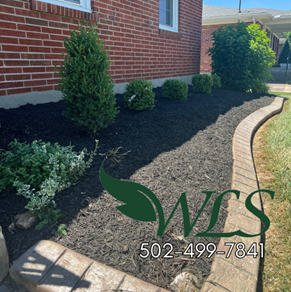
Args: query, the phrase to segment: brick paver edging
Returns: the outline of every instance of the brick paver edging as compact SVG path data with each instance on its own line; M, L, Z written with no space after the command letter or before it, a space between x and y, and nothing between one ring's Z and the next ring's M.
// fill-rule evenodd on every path
M253 113L243 120L237 127L233 137L233 155L232 190L236 190L240 191L240 199L238 200L233 193L229 201L228 210L229 211L224 228L224 233L228 232L232 232L240 229L246 233L251 234L258 234L262 231L261 226L261 222L258 218L245 208L245 198L252 192L258 190L258 183L252 155L252 138L254 133L260 125L272 116L280 112L283 106L283 98L277 96L272 104ZM260 243L260 236L254 237L247 237L234 236L227 238L221 238L216 251L225 251L224 255L216 254L211 268L211 272L200 292L223 292L227 291L240 292L256 292L260 260L259 255L256 259L251 256L238 259L235 255L235 247L229 258L225 258L230 247L225 245L226 242L232 242L236 244L240 242L245 243L245 251L251 247L252 243L256 243L260 255L258 243ZM252 197L252 203L257 209L262 210L261 198L259 192Z
M171 292L141 280L91 259L64 247L54 242L46 240L41 240L27 251L15 261L9 271L12 279L15 283L25 286L30 292L69 292L73 291L80 292L101 292L106 291L119 292L123 291L150 292Z

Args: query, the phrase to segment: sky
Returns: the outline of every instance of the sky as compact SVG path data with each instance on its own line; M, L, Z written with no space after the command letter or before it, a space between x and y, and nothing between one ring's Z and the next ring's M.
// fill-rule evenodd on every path
M288 12L291 8L291 1L281 0L259 0L261 1L255 0L241 0L241 7L242 9L251 8L267 8L271 9L288 10ZM235 8L239 8L239 0L223 0L225 1L219 0L203 0L203 4L206 5L219 6L224 7Z

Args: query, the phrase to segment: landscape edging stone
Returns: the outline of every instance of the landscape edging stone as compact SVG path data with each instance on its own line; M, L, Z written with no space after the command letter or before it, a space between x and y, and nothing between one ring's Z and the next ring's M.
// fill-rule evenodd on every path
M228 208L228 215L225 224L224 233L235 231L239 229L249 234L261 232L261 221L243 206L247 195L252 191L258 190L258 183L252 153L252 139L254 134L258 127L271 117L282 110L284 98L280 97L276 97L272 104L256 111L241 121L236 130L233 137L233 161L232 182L231 189L240 191L240 198L238 201L232 193ZM223 255L216 254L213 261L210 275L206 280L200 292L217 292L222 291L245 292L255 292L257 289L257 285L260 261L260 257L255 258L251 257L237 258L233 250L228 259L225 254ZM240 242L245 243L245 250L249 249L252 243L256 243L258 248L261 238L260 236L248 238L236 236L226 238L221 238L216 251L228 251L229 247L225 246L225 242L233 242L236 244ZM262 210L262 206L260 192L252 197L252 204L260 210Z

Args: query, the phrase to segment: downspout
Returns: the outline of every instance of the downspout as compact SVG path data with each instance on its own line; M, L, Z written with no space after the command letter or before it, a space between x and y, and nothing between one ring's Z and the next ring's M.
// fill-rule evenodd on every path
M253 16L253 24L255 24L256 23L255 18L255 16Z

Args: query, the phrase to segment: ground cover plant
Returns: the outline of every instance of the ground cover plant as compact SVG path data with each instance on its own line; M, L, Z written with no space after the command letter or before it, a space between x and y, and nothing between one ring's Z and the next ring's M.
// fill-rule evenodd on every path
M214 88L211 95L194 93L190 85L186 102L162 97L162 88L155 88L155 107L149 111L135 111L124 107L124 95L116 95L117 105L121 108L115 123L100 131L98 138L98 152L86 174L74 185L56 194L55 202L65 215L59 223L68 226L64 231L64 225L55 226L51 229L45 227L39 231L32 228L25 231L18 229L13 234L7 229L16 215L25 211L24 207L29 201L12 190L0 194L0 221L6 241L11 262L41 239L51 240L102 263L164 288L171 290L169 285L177 275L183 271L188 271L197 276L201 284L209 274L213 258L208 258L206 253L199 258L176 254L172 259L163 258L167 250L163 249L160 257L141 258L141 242L147 242L151 245L157 242L161 247L167 242L172 243L174 251L184 251L190 243L208 243L210 239L195 237L196 233L205 231L208 227L214 201L217 196L231 187L232 165L232 138L237 125L247 116L256 110L270 104L275 97L257 95ZM80 151L85 148L92 152L95 148L95 141L91 138L74 123L65 117L66 104L63 100L56 103L29 105L7 110L0 109L0 148L7 150L8 144L16 138L21 142L39 140L53 144L57 142L62 146L75 145L74 151ZM121 204L105 191L99 179L99 171L103 160L105 173L114 178L140 183L151 190L158 198L164 210L165 218L168 218L182 192L186 193L191 223L195 219L205 199L204 191L216 191L207 205L188 237L184 238L184 229L181 210L177 209L162 237L157 236L158 222L142 222L130 219L116 209ZM212 232L222 232L227 214L227 198L224 198L217 223ZM213 243L218 244L220 238L210 238ZM157 253L156 245L152 252ZM54 236L57 231L58 237Z
M61 217L59 209L55 210L56 205L54 199L55 193L64 189L77 182L80 176L84 174L85 169L90 167L97 148L97 140L95 150L89 154L89 159L85 163L84 158L87 153L87 149L85 147L79 154L72 150L73 146L62 147L56 143L53 145L41 141L35 140L30 144L25 143L19 143L16 139L8 145L9 150L5 151L0 149L0 192L17 188L17 195L22 195L29 200L25 208L36 214L38 218L41 222L35 227L41 230L47 223L51 227L57 224L57 220Z
M271 222L271 227L266 233L264 237L265 245L265 255L264 260L261 264L260 291L290 291L291 283L291 265L290 261L291 255L291 187L290 183L291 179L290 169L291 163L291 158L290 147L291 141L290 136L291 126L291 110L290 99L284 104L283 112L270 120L263 126L255 136L254 147L254 157L259 181L260 189L269 189L275 191L275 195L274 200L270 200L268 196L262 196L264 205L264 210ZM271 93L291 99L291 93L273 92Z
M270 39L267 36L266 31L260 29L260 26L256 24L252 24L248 26L243 22L234 25L230 25L226 27L221 26L221 27L212 33L213 45L208 51L208 53L212 59L212 72L218 75L221 79L222 88L247 92L254 89L256 93L263 88L263 84L272 77L270 73L270 69L275 62L275 54L269 46ZM261 93L267 94L267 88L264 92Z
M100 129L105 128L110 124L113 123L118 111L115 105L116 103L115 97L113 92L114 84L112 77L108 70L110 66L108 51L105 50L104 40L100 40L97 32L97 28L92 26L83 28L82 24L79 28L79 32L71 31L71 36L64 41L64 45L68 54L66 57L63 53L64 61L60 67L56 67L60 75L58 82L59 86L67 105L66 116L88 132L93 137Z

